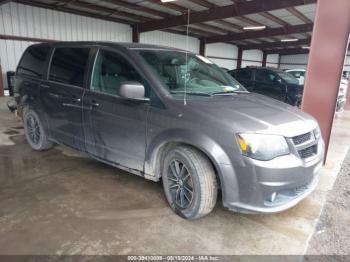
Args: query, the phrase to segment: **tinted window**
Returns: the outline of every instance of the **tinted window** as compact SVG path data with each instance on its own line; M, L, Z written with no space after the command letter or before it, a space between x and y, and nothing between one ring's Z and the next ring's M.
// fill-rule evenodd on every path
M300 71L292 71L287 73L294 75L293 76L297 78L304 77L305 73L306 72Z
M297 78L301 77L301 72L297 71L293 71L291 72L287 72L289 73L293 75L293 76Z
M292 75L288 73L281 71L277 71L278 76L288 83L289 84L299 84L299 80Z
M44 69L44 64L49 51L49 47L39 46L35 46L33 47L29 47L24 54L17 69L17 74L20 74L35 77L42 78Z
M265 82L274 82L276 78L276 75L274 73L264 70L257 70L255 76L256 81Z
M97 57L95 62L92 80L91 89L95 91L119 96L119 89L122 83L128 81L134 81L142 83L142 78L129 62L123 57L113 52L106 51L100 50Z
M50 68L49 80L82 87L84 80L84 73L87 65L89 54L89 48L56 48L53 56Z
M252 71L250 70L238 70L235 75L237 79L243 79L250 80L251 78Z

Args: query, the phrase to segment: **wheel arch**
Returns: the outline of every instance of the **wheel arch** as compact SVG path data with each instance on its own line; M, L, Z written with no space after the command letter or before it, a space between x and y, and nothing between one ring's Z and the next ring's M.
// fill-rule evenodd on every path
M220 145L219 145L212 139L204 134L188 130L178 129L171 130L168 130L160 134L151 141L148 146L146 151L145 172L146 178L157 181L161 178L162 163L162 159L168 150L169 150L175 146L184 145L192 147L204 154L208 158L212 165L216 174L219 184L222 190L223 198L229 193L227 189L228 188L238 194L238 184L236 176L230 160L228 156ZM226 182L230 183L227 186Z

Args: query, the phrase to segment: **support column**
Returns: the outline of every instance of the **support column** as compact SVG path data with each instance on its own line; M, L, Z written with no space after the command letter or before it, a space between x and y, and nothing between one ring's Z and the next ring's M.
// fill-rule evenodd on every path
M243 49L240 47L238 47L238 51L237 64L236 68L238 69L241 68L242 63Z
M3 78L1 64L0 66L0 97L4 96L4 91Z
M302 106L302 109L316 118L319 123L325 143L327 153L338 93L339 87L350 30L350 0L318 0L313 30L313 33L305 83Z
M263 52L262 67L266 67L267 61L267 52Z
M199 54L203 56L205 56L206 50L206 43L205 39L200 39L200 45Z
M281 68L281 63L282 55L280 54L278 54L278 68Z
M139 43L140 39L140 34L139 32L138 25L132 25L132 39L133 43Z

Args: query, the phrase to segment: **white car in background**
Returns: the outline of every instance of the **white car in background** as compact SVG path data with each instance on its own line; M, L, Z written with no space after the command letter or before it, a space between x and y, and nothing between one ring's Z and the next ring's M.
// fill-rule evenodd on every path
M348 80L344 79L341 79L338 96L337 103L336 112L340 112L343 111L344 108L346 103L346 96L348 85ZM291 69L289 70L285 70L285 72L287 72L291 74L299 80L299 84L304 85L306 70L304 69Z

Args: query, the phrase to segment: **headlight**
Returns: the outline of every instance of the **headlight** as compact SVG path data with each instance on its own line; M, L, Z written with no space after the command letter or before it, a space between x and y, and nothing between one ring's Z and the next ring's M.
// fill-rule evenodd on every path
M316 139L316 140L320 139L321 135L321 131L318 125L317 127L314 131L314 135Z
M254 134L244 134L236 134L236 138L240 148L243 155L259 160L270 160L276 157L289 154L290 153L288 145L284 137L276 135Z

